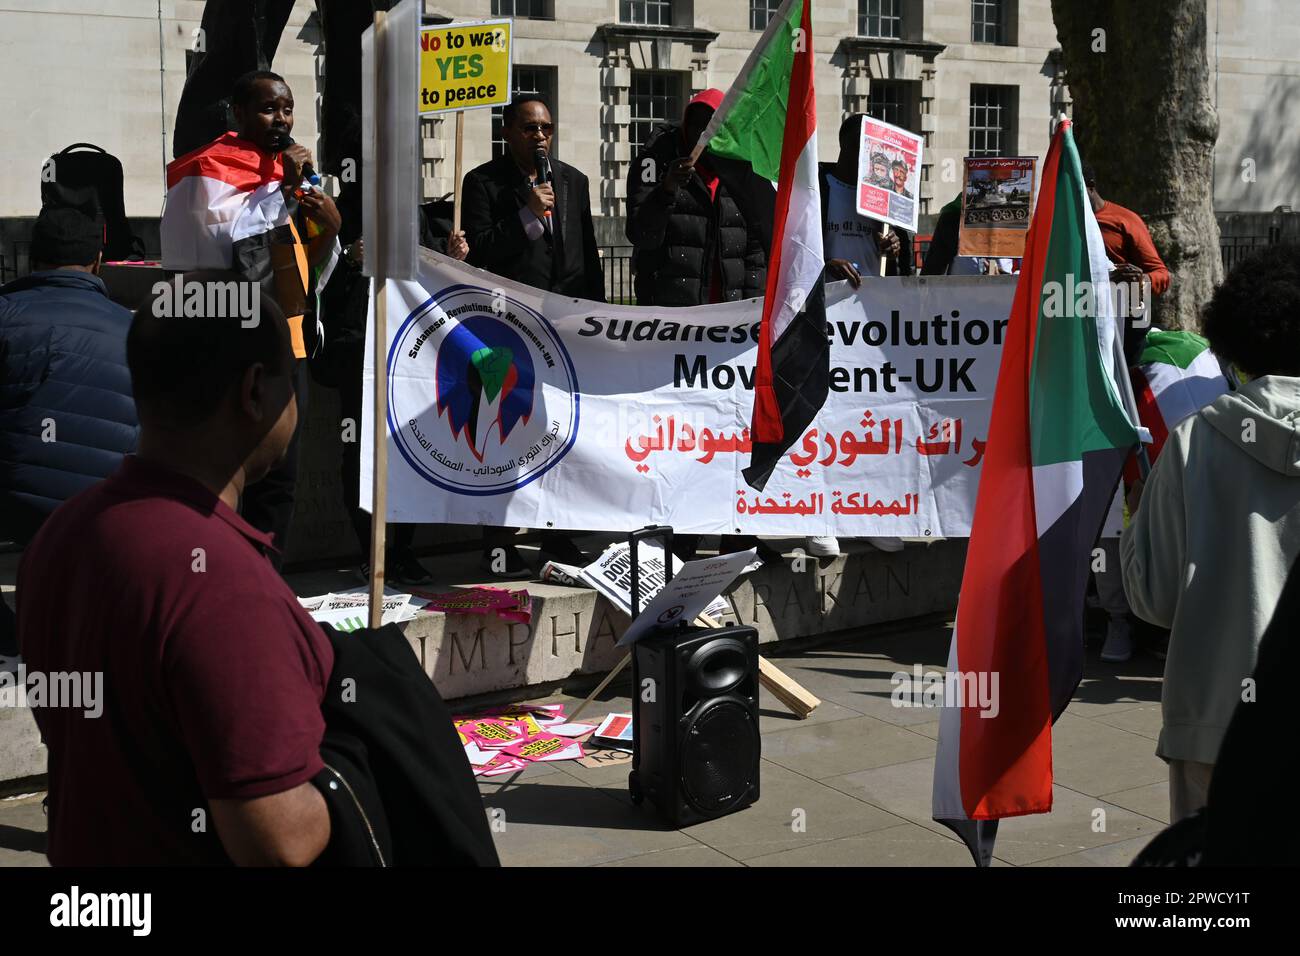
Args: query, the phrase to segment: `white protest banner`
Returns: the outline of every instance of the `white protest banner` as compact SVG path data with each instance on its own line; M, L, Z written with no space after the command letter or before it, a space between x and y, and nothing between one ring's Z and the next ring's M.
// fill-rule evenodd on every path
M659 628L670 627L683 622L689 624L708 608L716 604L721 594L756 558L756 548L745 551L685 562L668 583L644 606L640 615L634 619L618 642L618 646L628 646Z
M916 233L919 207L916 199L919 192L923 145L922 137L874 118L863 117L859 155L857 209L861 214Z
M600 304L541 292L423 250L420 280L389 282L387 422L389 455L388 520L627 532L652 523L698 534L967 536L1004 333L1016 279L1010 277L872 278L855 293L845 282L827 287L827 316L831 350L830 396L815 420L784 456L761 495L750 490L740 473L748 463L760 300L678 309L658 309ZM362 505L368 508L371 471L368 439L363 441ZM374 411L367 397L362 431L370 436Z

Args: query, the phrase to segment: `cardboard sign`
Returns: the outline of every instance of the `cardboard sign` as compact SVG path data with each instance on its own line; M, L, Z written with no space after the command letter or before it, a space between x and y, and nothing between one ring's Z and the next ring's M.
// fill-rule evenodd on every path
M1036 157L972 158L964 159L964 180L958 250L959 256L1019 258L1023 256L1034 200Z
M903 129L870 117L863 117L858 174L857 211L861 214L916 233L919 205L918 199L924 139Z
M447 24L422 30L420 37L419 90L419 113L423 115L447 111L473 109L505 105L511 101L511 19L499 19Z
M618 646L629 645L658 629L672 627L682 623L691 624L756 558L756 548L745 551L685 562L674 576L645 607L642 613L634 619L618 642Z

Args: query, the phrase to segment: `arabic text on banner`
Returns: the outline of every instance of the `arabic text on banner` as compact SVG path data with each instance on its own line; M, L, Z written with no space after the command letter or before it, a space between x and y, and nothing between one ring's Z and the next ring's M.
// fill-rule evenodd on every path
M752 491L740 475L749 460L749 429L760 300L678 309L604 305L540 292L425 251L419 282L389 281L388 401L389 520L620 531L661 522L684 534L968 536L1004 329L1014 289L1014 278L871 278L855 293L843 282L828 287L827 314L831 351L830 397L813 423L793 444L762 493ZM363 435L362 507L369 507L373 377L368 347Z

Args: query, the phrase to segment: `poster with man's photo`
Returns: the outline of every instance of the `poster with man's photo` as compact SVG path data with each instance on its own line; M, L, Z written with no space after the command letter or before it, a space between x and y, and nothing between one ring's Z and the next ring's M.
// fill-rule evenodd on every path
M919 207L918 200L922 155L922 138L903 129L870 117L863 117L861 137L862 147L859 152L857 211L863 215L915 233Z
M957 255L977 257L1007 257L1018 258L1023 256L1034 200L1036 157L998 157L964 159L963 199Z

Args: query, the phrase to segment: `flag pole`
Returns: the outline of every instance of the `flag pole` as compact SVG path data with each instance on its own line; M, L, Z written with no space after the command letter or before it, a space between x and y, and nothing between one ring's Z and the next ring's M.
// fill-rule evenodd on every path
M461 228L462 186L463 143L464 129L464 110L457 110L456 115L454 149L454 175L453 186L454 194L453 217L453 233L459 232Z
M379 628L382 622L385 569L387 462L386 272L384 264L385 251L380 246L384 230L375 228L373 239L377 248L364 250L374 264L371 288L374 322L373 335L374 392L373 399L372 432L373 449L369 600L369 628ZM381 152L384 142L381 101L384 95L383 37L386 25L386 12L377 10L374 14L375 35L373 88L375 93L373 132L374 140L375 171L382 169Z
M1112 337L1112 349L1117 366L1117 371L1121 384L1121 396L1128 414L1136 427L1141 427L1126 356L1123 350L1120 318L1116 315L1115 333ZM1147 478L1152 468L1146 447L1140 438L1136 451L1140 477L1143 481Z

